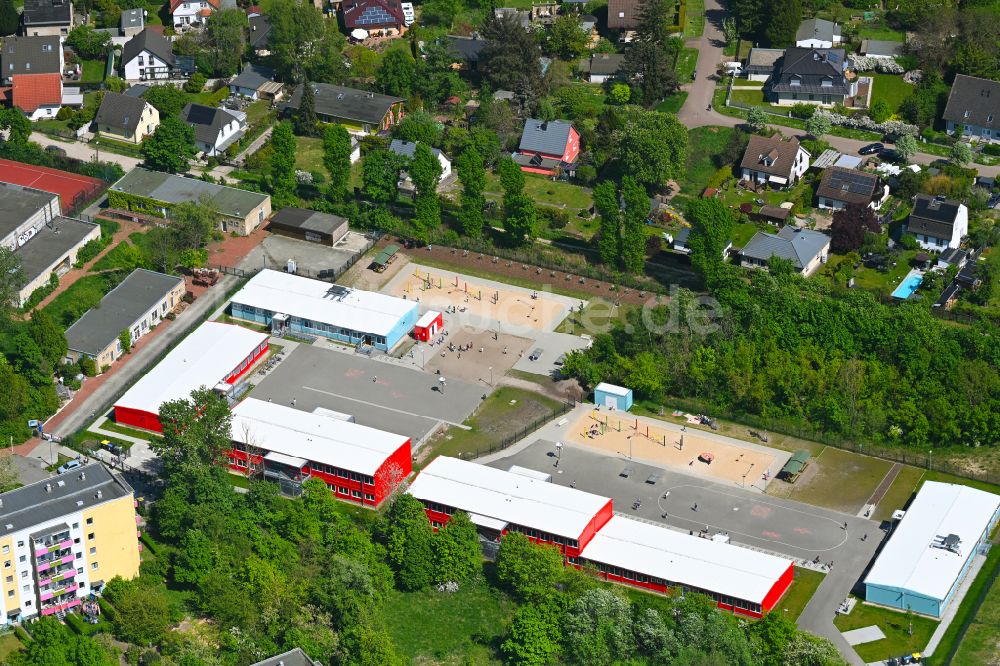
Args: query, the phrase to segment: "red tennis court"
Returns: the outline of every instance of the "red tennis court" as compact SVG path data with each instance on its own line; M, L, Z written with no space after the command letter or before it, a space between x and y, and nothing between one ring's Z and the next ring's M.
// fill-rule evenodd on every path
M55 169L12 161L0 158L0 181L11 183L57 194L60 198L60 206L64 215L69 215L79 210L84 204L97 196L107 185L101 180Z

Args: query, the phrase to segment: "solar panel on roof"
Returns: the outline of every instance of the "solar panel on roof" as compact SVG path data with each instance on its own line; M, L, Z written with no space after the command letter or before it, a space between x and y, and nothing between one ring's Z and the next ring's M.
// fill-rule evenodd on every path
M209 107L201 106L192 106L189 111L187 118L188 122L196 124L207 125L211 124L215 114L215 110Z

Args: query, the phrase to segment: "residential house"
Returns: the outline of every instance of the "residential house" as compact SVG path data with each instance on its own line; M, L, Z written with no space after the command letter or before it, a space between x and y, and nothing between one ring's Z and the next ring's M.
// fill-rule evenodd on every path
M783 57L785 53L784 49L756 48L751 48L748 55L746 68L744 71L749 80L762 82L766 81L771 77L775 70L776 65Z
M624 54L612 54L602 53L592 55L589 60L582 61L580 65L580 71L585 74L589 83L603 84L607 81L618 77L620 69L624 61Z
M771 102L785 106L789 106L800 103L807 103L826 106L844 102L857 94L857 79L850 81L844 76L845 54L844 49L821 49L792 47L785 50L784 56L776 63L774 71L764 89Z
M230 93L254 100L261 99L274 99L278 97L282 88L282 84L274 81L274 70L263 65L247 64L239 75L230 80L229 85Z
M170 0L169 12L172 17L175 29L185 26L203 24L212 13L221 7L220 0Z
M564 171L570 175L574 172L580 149L580 135L570 122L559 120L547 121L529 118L525 123L517 152L513 154L514 161L521 167L522 171L552 176Z
M969 252L961 249L954 249L950 248L938 254L936 268L946 269L951 266L955 266L959 270L964 267L969 260L970 256Z
M344 24L348 33L358 29L364 30L371 36L395 36L403 34L406 29L406 20L399 0L344 0L341 5Z
M453 35L449 35L444 38L444 43L460 65L461 68L470 71L477 71L480 53L486 45L486 40L480 38L476 33L469 37Z
M180 118L194 129L196 147L207 156L216 156L224 153L227 149L244 135L246 128L246 116L243 112L198 104L188 103L182 111Z
M271 30L271 24L266 15L258 14L248 18L248 41L255 54L260 57L266 57L270 55L269 46L269 37Z
M975 140L994 142L1000 142L1000 82L960 74L955 77L943 116L949 133L954 133L957 127L961 125L963 134Z
M168 218L172 207L181 202L206 200L217 216L216 228L225 233L231 232L240 235L248 235L262 224L271 215L271 201L268 195L181 176L168 174L137 167L126 174L109 189L108 197L111 207L138 212L157 217Z
M638 22L638 18L641 4L639 0L609 0L608 5L608 26L609 30L624 32L633 31L637 28Z
M170 42L160 34L146 27L124 45L121 58L123 78L129 81L141 81L164 80L171 78L176 65L176 61Z
M789 225L784 227L775 234L761 232L757 232L740 252L740 264L747 268L767 268L772 258L778 258L790 261L795 269L804 276L812 275L827 261L830 247L830 238L822 233Z
M2 50L0 50L0 78L4 83L11 84L13 76L27 74L62 74L64 67L63 51L60 38L56 36L9 36L3 38Z
M390 129L400 121L404 114L403 99L366 91L328 84L318 83L311 83L314 91L316 114L320 121L344 125L352 134L367 135ZM301 100L302 89L300 85L289 100L281 108L287 114L297 111Z
M135 144L141 143L144 138L152 134L159 125L159 111L143 99L109 91L104 96L91 127L93 131L117 140Z
M92 358L99 369L110 365L125 353L120 337L123 332L128 332L130 344L134 344L143 336L154 329L170 311L180 304L186 290L184 278L137 268L117 286L105 295L96 307L85 312L65 333L68 345L67 359L71 362L78 362L81 357Z
M825 169L817 189L818 207L822 209L843 209L849 204L859 204L878 210L889 196L889 188L876 174L836 166Z
M968 234L968 208L959 201L949 200L942 196L934 196L919 194L914 198L914 204L907 221L906 231L915 236L918 243L925 250L940 252L950 248L955 249L959 247L962 238Z
M145 10L141 8L137 9L124 9L121 14L119 31L121 36L128 37L133 37L142 31L145 27Z
M499 19L502 19L506 17L513 17L525 30L531 26L531 15L529 11L525 10L521 10L511 7L500 7L494 9L494 16Z
M21 34L28 36L57 36L65 38L73 25L73 6L71 0L25 0L21 20Z
M810 155L801 145L796 137L785 139L779 134L770 137L751 135L741 163L741 180L751 181L759 185L770 184L781 187L791 185L798 181L808 169Z
M47 118L55 118L59 110L64 104L62 78L60 74L24 74L12 76L12 84L10 96L12 106L23 112L31 122ZM79 103L82 104L82 96Z
M394 139L390 143L389 150L402 157L408 162L414 157L418 143ZM439 189L446 181L452 174L452 164L450 159L440 150L436 148L431 148L431 152L438 160L441 166L441 174L439 182ZM415 193L415 187L409 174L404 170L400 175L398 188L405 193Z
M825 19L812 18L802 21L796 33L796 47L829 49L842 43L841 29L839 24Z
M253 666L323 666L320 662L314 661L300 648L295 648L284 653L267 658L252 665Z
M869 57L892 58L899 57L904 55L903 50L904 45L903 42L882 40L870 40L866 39L862 40L859 52L863 56Z
M545 26L549 26L554 23L558 15L558 4L553 2L543 2L541 3L533 3L530 12L530 19L533 24Z

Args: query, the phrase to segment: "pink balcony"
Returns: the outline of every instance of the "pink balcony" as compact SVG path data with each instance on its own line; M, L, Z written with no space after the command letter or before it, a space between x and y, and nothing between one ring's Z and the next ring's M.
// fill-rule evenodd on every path
M78 598L75 598L66 603L65 606L66 609L72 608L81 604L82 600Z
M58 610L58 608L56 607L50 607L52 608L48 608L42 609L41 614L42 616L46 616L55 614Z
M36 566L36 571L39 573L46 571L52 566L52 562L51 561L47 562L41 563Z
M39 580L38 585L40 587L42 587L51 583L52 578L47 578L45 579Z
M62 557L60 561L65 564L74 562L74 556L71 552L70 554L63 557Z
M135 517L136 524L138 525L140 524L142 519L140 515L136 514Z
M40 595L40 600L44 602L50 599L54 596L54 591L49 590L45 592Z
M36 557L40 557L48 554L49 550L47 547L36 547L34 553Z
M59 543L59 549L63 549L70 548L73 544L73 540L71 539L67 539Z

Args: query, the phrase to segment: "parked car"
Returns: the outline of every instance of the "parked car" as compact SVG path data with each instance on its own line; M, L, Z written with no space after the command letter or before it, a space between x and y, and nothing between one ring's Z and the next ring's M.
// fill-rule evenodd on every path
M884 144L880 143L873 143L865 146L859 149L858 153L862 155L868 155L877 154L885 148Z
M566 355L567 354L563 353L556 359L554 363L555 365L560 367L564 365L566 359Z
M74 459L68 461L61 466L57 469L57 473L61 475L79 467L82 466L82 462L78 459Z

